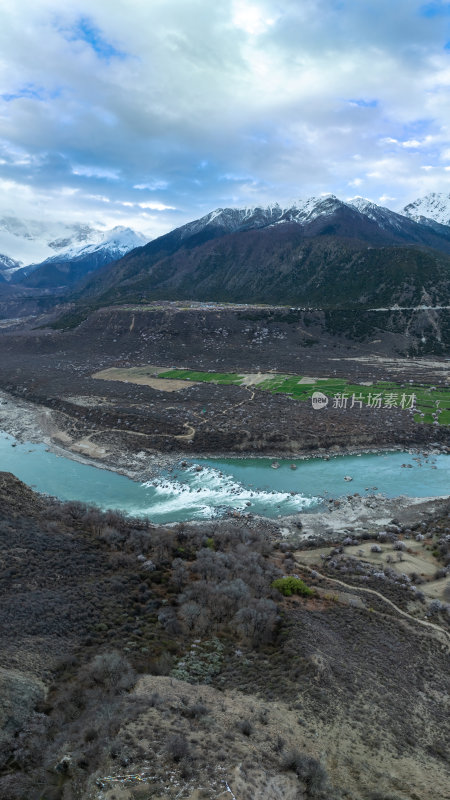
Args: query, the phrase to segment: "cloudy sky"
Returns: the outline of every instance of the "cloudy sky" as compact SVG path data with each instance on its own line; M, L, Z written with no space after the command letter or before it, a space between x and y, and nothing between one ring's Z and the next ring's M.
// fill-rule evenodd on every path
M428 191L450 192L450 2L409 0L218 0L31 0L1 0L0 15L0 214L110 225L129 224L153 237L219 206L280 202L331 192L345 199L358 194L397 209Z

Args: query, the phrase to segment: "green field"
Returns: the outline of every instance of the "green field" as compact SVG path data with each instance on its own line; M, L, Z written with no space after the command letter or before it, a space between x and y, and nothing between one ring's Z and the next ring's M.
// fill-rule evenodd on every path
M308 401L314 392L319 391L328 396L331 407L338 402L345 408L371 406L377 408L411 408L411 403L415 410L414 421L431 424L434 420L433 413L437 413L439 425L450 425L450 388L436 388L432 385L399 384L394 382L379 381L370 386L353 383L341 378L323 379L310 383L300 383L301 375L276 374L273 378L262 379L260 383L253 384L252 388L273 393L285 394L301 402ZM221 373L199 372L182 369L176 369L158 374L160 378L212 383L224 385L241 385L246 377L236 373Z

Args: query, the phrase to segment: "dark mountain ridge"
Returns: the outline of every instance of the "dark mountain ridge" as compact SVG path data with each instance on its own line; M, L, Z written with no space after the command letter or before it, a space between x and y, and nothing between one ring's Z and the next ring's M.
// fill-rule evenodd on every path
M193 299L207 301L249 302L320 305L327 307L398 303L416 305L423 302L442 303L448 300L450 289L450 228L432 221L425 225L365 201L359 206L343 203L335 198L322 198L307 208L292 207L283 211L279 206L266 209L221 209L173 231L126 255L123 259L99 271L79 288L72 298L77 304L99 307L106 304L154 299Z
M64 260L54 256L29 275L19 273L14 277L17 289L25 289L34 296L43 292L55 294L54 304L70 302L75 308L72 320L85 317L87 312L106 305L161 299L182 299L314 306L326 308L362 308L399 305L448 305L450 292L450 227L428 219L415 220L359 198L345 204L332 195L292 204L286 209L277 204L265 207L217 209L113 260L111 252L91 246Z

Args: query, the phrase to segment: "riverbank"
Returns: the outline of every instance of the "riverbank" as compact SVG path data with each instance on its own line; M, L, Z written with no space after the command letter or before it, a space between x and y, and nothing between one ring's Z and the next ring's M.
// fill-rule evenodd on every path
M166 453L151 451L147 448L139 450L127 444L127 437L136 440L137 433L120 430L83 432L79 435L75 420L60 411L19 399L0 389L0 429L22 442L43 443L53 452L79 462L118 473L137 481L145 481L157 476L161 471L176 467L183 460L236 458L243 459L258 457L256 452L244 452L216 451L186 454L185 450ZM269 454L262 454L265 458L298 460L315 458L324 459L340 455L355 455L408 450L415 453L450 453L450 446L435 441L426 448L421 444L412 442L407 446L400 444L373 446L345 446L334 445L329 448L318 448L313 451L300 449L289 454L276 448Z
M138 482L146 481L159 474L161 470L171 469L180 459L171 455L150 453L142 451L134 452L123 447L122 443L108 449L89 440L88 435L78 437L75 432L73 422L66 414L16 398L0 390L0 429L12 436L20 442L29 442L35 444L44 444L52 452L83 464L118 473Z
M349 496L345 498L329 502L329 507L325 510L313 514L301 513L292 518L287 516L283 521L286 526L280 530L283 536L291 536L301 526L300 531L302 539L311 538L329 540L341 540L348 536L358 538L367 533L371 534L387 526L394 524L400 529L410 527L424 521L448 506L449 496L421 498L401 496L392 498L371 495L366 497Z
M287 537L300 535L302 539L314 538L339 539L349 535L360 536L390 524L394 518L403 526L412 525L437 511L444 501L442 496L416 497L401 495L394 498L387 498L381 494L356 492L356 484L347 483L346 489L353 489L353 494L344 494L340 487L331 494L323 491L320 507L315 503L309 508L303 508L300 499L297 513L288 510L289 493L289 479L299 474L288 470L286 463L281 470L269 470L268 483L278 481L278 491L287 497L272 497L269 489L264 496L273 507L268 517L261 514L249 488L253 484L243 481L241 486L232 483L219 471L220 485L196 484L187 485L183 477L176 479L196 457L192 455L187 463L181 454L167 456L144 451L135 453L117 445L112 451L95 452L82 449L83 441L71 436L70 427L61 424L62 414L0 393L0 429L15 437L18 441L42 445L55 455L83 464L125 476L140 484L158 483L159 496L157 502L159 506L169 503L172 481L173 496L181 506L183 496L186 504L186 519L191 518L187 510L201 500L207 505L221 504L223 511L228 502L231 508L217 524L226 524L227 514L243 519L250 518L264 520L277 536ZM332 454L322 453L324 460L334 460L339 455L360 455L355 450L338 453L335 449ZM441 452L433 448L427 450L422 459L424 463L427 456ZM233 508L236 493L240 495L240 506ZM298 459L311 459L311 454L300 453ZM161 479L162 472L168 476L165 487ZM245 463L240 453L233 461ZM380 453L372 448L362 452ZM202 464L203 454L197 458ZM179 467L184 460L184 470ZM244 485L247 493L243 498Z

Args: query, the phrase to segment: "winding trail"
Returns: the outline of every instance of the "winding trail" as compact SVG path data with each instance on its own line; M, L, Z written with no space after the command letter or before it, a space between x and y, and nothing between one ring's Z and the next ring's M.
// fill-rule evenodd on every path
M157 433L148 434L138 431L121 428L96 428L86 431L85 435L80 439L75 439L72 433L73 440L69 446L69 449L77 446L78 442L84 443L91 442L92 438L98 436L114 432L147 438L151 435L161 438L173 438L179 440L193 440L197 429L186 421L183 425L187 432L183 434ZM247 387L240 387L245 389L249 393L250 397L245 397L243 400L227 409L217 412L223 415L227 415L235 409L253 400L256 392ZM77 422L69 413L56 408L56 413L67 417L71 422L72 426ZM208 423L208 418L202 417L197 413L193 412L195 417L199 419L197 427Z
M434 630L444 636L445 645L450 646L450 635L445 629L434 623L424 620L420 620L403 610L389 599L379 592L370 588L355 586L344 582L338 579L324 575L317 570L306 565L296 559L296 563L298 567L306 570L311 573L315 573L316 576L324 580L341 586L352 591L363 592L373 595L377 597L390 606L400 615L407 618L414 623Z

